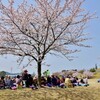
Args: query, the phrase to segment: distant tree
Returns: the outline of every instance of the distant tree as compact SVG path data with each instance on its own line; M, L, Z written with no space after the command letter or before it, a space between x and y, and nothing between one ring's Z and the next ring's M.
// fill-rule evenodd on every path
M69 48L73 45L74 46L81 46L88 47L88 46L83 44L84 41L88 40L85 33L83 33L86 26L86 24L92 17L92 15L91 15L82 8L82 3L83 5L84 0L34 0L21 0L20 4L15 3L18 0L6 0L7 3L4 3L5 0L0 0L0 53L1 55L6 54L10 54L14 55L19 56L21 62L24 58L28 58L29 60L28 64L35 60L37 64L37 68L39 84L41 84L41 67L44 60L47 54L60 54L64 55L67 59L71 60L68 54L74 53L79 51L80 50Z
M98 68L97 64L95 64L95 68L97 71Z
M82 69L84 70L79 70L79 73L84 74L82 73L86 70Z
M91 68L90 71L91 72L96 72L96 69L95 68Z
M83 74L78 72L75 72L71 75L74 77L76 77L80 78L84 75Z
M77 71L77 69L75 69L72 71Z
M66 72L66 70L62 70L61 72Z
M84 77L91 78L93 77L94 73L89 71L84 71L83 74Z
M3 76L7 75L6 74L6 72L5 71L1 71L0 73L0 77Z
M61 74L60 72L54 72L53 75L58 76L62 75ZM63 73L62 74L63 76Z

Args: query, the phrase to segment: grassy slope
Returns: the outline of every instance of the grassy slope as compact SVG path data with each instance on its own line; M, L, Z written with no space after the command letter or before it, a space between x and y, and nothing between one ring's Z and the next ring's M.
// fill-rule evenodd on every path
M86 87L82 87L68 88L64 89L56 88L44 88L36 90L27 89L13 90L0 90L0 100L100 100L100 83L97 83L97 79L91 79L89 80L90 86Z
M95 73L94 76L94 78L100 78L100 68L98 68Z
M90 79L89 82L90 85L87 87L83 87L67 88L63 89L57 88L43 88L36 90L26 89L10 90L0 90L0 100L100 100L100 83L97 83L97 79L99 79L100 77L100 69L98 69L95 74L94 77L94 79Z

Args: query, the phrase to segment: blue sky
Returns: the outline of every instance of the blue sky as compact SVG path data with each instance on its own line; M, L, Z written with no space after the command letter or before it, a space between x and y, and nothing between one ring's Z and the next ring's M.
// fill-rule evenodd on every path
M62 57L49 56L51 55L47 56L45 63L46 61L48 65L49 63L50 65L49 67L44 65L42 67L42 71L49 69L52 72L50 73L55 72L59 71L58 72L64 69L88 69L94 67L96 63L97 64L99 68L100 66L100 32L99 34L100 30L100 5L99 7L100 3L100 0L86 0L83 6L84 6L84 8L91 12L91 13L96 12L96 16L97 14L98 18L94 19L89 22L86 30L84 30L88 33L90 33L89 36L90 37L92 37L92 40L89 40L89 41L85 43L88 44L92 46L92 48L86 48L80 47L81 52L74 54L74 55L79 57L77 59L76 57L73 61L69 61L63 57L61 58ZM12 68L12 72L20 72L21 70L21 68L19 68L17 63L16 62L16 57L12 56L0 56L0 70L4 70L10 72L11 72L11 66ZM33 66L30 66L26 68L29 72L30 73L34 72L37 73L36 65L34 63Z

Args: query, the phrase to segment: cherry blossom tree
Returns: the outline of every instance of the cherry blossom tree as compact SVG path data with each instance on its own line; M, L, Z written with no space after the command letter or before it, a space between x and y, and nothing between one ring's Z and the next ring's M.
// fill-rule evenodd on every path
M1 55L10 54L17 56L19 56L21 61L23 61L26 56L29 60L28 64L32 62L32 61L36 61L37 65L37 70L38 74L39 84L41 84L41 65L47 54L61 54L70 60L68 56L68 54L74 53L78 51L77 49L74 50L69 47L76 46L81 46L88 47L88 46L83 44L84 41L88 40L87 36L84 32L85 27L87 22L92 18L92 15L91 15L82 8L82 4L84 3L84 0L20 0L20 4L15 3L18 0L0 0L0 53ZM8 1L5 4L4 1Z

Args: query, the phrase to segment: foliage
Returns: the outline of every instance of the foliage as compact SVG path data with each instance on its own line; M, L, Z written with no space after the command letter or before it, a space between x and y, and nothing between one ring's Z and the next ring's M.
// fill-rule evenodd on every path
M0 0L0 53L1 55L6 54L10 54L14 55L19 56L19 63L23 61L27 57L29 61L27 65L27 66L33 61L37 62L39 84L40 82L41 84L41 67L44 60L47 54L60 54L60 53L68 59L71 60L71 58L67 55L73 53L78 52L77 48L75 49L70 49L71 46L79 46L90 47L82 43L90 38L87 38L85 33L83 33L86 25L88 21L92 18L92 15L91 15L82 8L82 3L83 5L84 0L64 0L62 5L62 0L33 0L29 2L31 0L20 0L23 1L17 4L16 1L18 0L6 0L9 2L4 4L4 0Z
M95 64L95 68L97 71L98 68L97 64Z
M91 72L96 72L96 69L95 68L91 68L90 71Z
M79 73L84 74L82 73L86 70L82 69L84 70L79 70Z
M80 78L84 77L93 78L94 77L94 73L89 71L90 70L77 70L79 71L73 70L75 71L71 70L65 70L62 72L63 71L59 72L56 72L52 74L56 75L60 76L58 75L69 76L69 75Z
M5 71L1 71L0 74L0 76L5 76L6 74L6 72Z
M80 78L84 77L82 76L84 75L78 72L75 72L75 74L74 72L72 76Z
M63 74L59 72L55 72L54 74L53 72L53 75L58 76L63 75Z
M94 73L87 70L88 71L84 71L83 74L84 77L93 78Z

